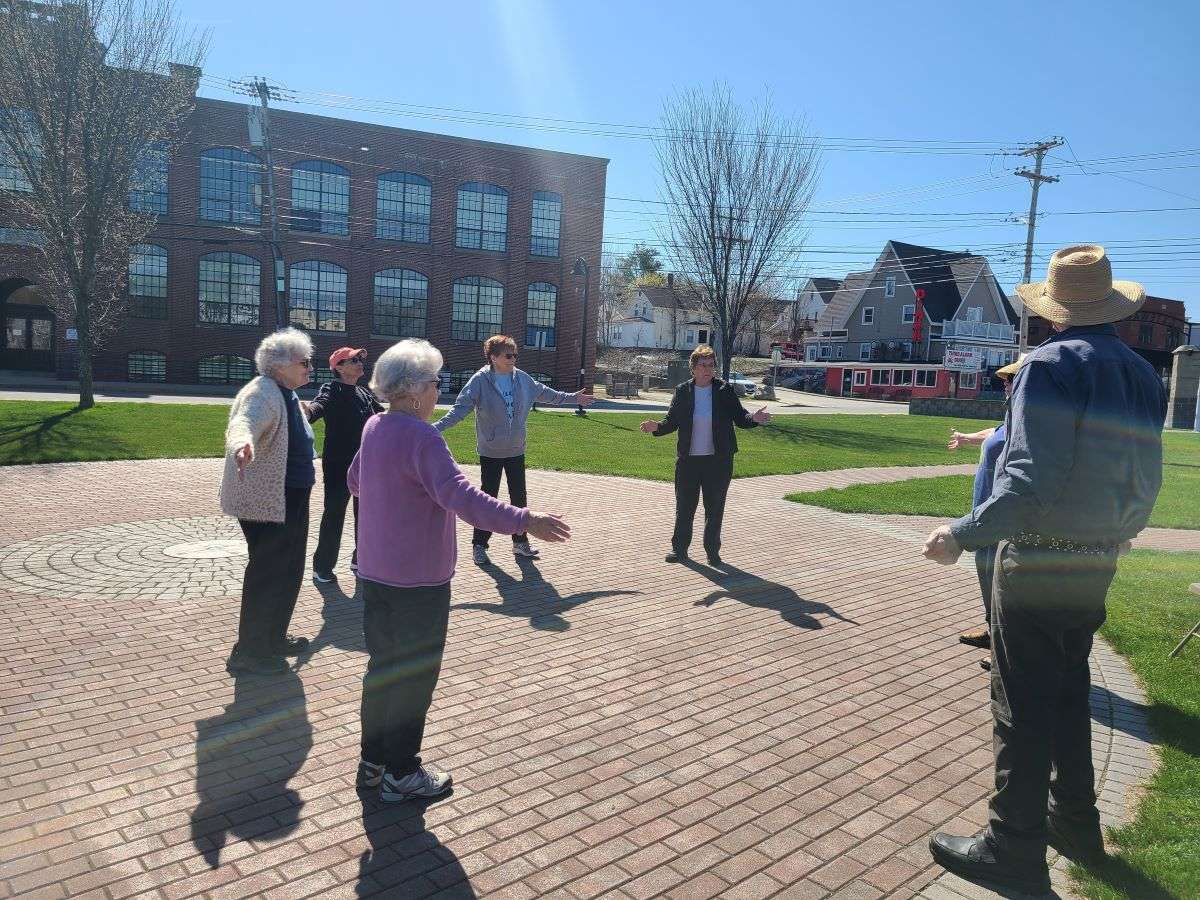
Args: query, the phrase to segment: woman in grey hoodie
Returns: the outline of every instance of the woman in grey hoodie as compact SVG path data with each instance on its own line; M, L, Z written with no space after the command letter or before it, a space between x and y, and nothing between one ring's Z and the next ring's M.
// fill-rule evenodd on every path
M535 402L588 406L593 402L593 396L583 392L567 393L552 389L516 367L518 352L514 339L505 335L494 335L483 343L483 353L489 363L474 373L463 388L450 412L432 424L441 433L474 411L478 451L480 456L482 491L497 498L502 474L506 478L511 505L527 508L525 468L526 426L528 416ZM485 566L490 562L487 553L491 532L475 528L472 542L474 563ZM526 534L513 534L513 552L517 557L536 558L539 552L531 547Z

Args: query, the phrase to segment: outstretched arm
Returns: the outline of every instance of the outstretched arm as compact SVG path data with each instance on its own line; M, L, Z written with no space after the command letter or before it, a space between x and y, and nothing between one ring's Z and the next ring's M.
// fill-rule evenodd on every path
M443 417L432 423L436 431L443 432L458 423L474 410L478 395L480 374L477 372L469 379L460 392L451 410Z

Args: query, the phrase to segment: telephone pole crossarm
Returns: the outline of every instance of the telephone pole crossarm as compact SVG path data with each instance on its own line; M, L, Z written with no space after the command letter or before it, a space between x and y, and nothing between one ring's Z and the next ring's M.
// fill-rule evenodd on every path
M1038 194L1041 184L1059 182L1059 176L1042 175L1042 167L1045 155L1048 151L1064 144L1066 140L1058 136L1047 141L1043 141L1025 149L1016 155L1032 156L1036 159L1033 171L1026 169L1017 170L1014 174L1027 179L1031 186L1031 204L1028 218L1023 283L1029 283L1031 279L1034 236L1036 226ZM1022 354L1028 351L1028 310L1022 303L1020 316L1018 350Z

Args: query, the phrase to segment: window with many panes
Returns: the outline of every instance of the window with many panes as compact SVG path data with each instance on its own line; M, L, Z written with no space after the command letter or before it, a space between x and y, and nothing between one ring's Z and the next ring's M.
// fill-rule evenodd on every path
M866 361L871 359L872 351L872 344L869 342L859 342L859 361Z
M530 254L534 255L555 257L559 255L559 251L562 201L560 194L549 192L533 192L533 198Z
M453 283L451 337L458 340L481 341L500 332L503 312L504 293L502 284L492 279L476 276L469 276Z
M893 384L899 386L911 386L913 383L913 370L895 370L893 374Z
M421 273L406 269L394 268L377 272L374 279L374 295L372 311L372 333L392 337L425 337L426 323L428 296L428 278Z
M147 146L136 160L131 175L128 205L131 210L162 216L167 213L167 190L168 156L166 143L159 141Z
M255 155L236 148L216 148L202 153L200 159L200 218L208 221L258 225L261 220L261 183L263 166Z
M867 372L865 371L855 371L853 374L853 382L854 386L866 386Z
M458 395L476 370L472 369L463 369L453 372L444 369L439 375L439 393L446 394Z
M871 371L871 385L886 385L890 384L890 370L875 369Z
M413 173L391 172L379 176L377 184L377 209L376 238L421 243L430 243L431 195L431 184L428 178Z
M935 387L937 379L937 370L931 369L920 369L915 372L915 386L926 387Z
M203 256L199 261L199 321L203 323L235 325L257 325L259 321L260 297L260 263L252 257L236 253L220 252Z
M8 133L7 118L0 118L0 189L23 192L32 192L32 185L19 164L15 147L10 145L6 137ZM35 145L33 149L36 154L40 151L40 145L33 130L33 121L28 111L15 111L13 117L25 125L24 129L26 140L33 140Z
M166 377L165 354L154 351L136 351L130 353L127 358L127 380L135 382L164 382Z
M318 331L345 331L346 298L347 294L347 274L345 269L332 263L311 260L294 264L290 269L289 300L292 325Z
M293 230L335 235L348 235L348 219L350 180L347 170L335 164L321 160L310 160L295 164L292 171L291 213L288 226Z
M906 304L902 306L902 324L912 324L915 320L915 304Z
M456 220L456 246L468 249L479 249L503 252L506 248L508 193L504 189L492 184L469 182L461 185L458 190Z
M245 383L254 376L253 364L250 360L240 356L225 354L206 356L200 360L198 366L199 382L205 384L219 384L224 385Z
M546 373L538 372L529 373L531 377L540 383L548 386L552 385L553 377Z
M861 325L867 325L872 324L874 319L874 307L863 307L861 314Z
M557 294L557 286L544 282L536 282L528 285L525 346L535 348L554 348L556 344L556 330L555 326Z
M156 245L140 244L132 247L128 269L128 294L131 300L130 313L133 317L159 319L167 319L167 252L165 248Z

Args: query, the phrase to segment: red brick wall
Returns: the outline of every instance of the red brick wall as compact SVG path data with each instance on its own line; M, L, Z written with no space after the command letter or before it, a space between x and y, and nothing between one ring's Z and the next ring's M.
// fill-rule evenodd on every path
M286 267L303 260L326 260L347 270L346 332L313 332L319 360L339 345L367 346L374 357L396 339L370 336L374 273L387 268L410 268L428 276L427 338L443 351L449 371L476 367L483 362L479 343L450 340L452 284L456 278L475 275L497 279L506 288L502 329L524 344L527 284L543 280L558 286L556 349L539 351L522 347L520 365L525 371L550 373L557 388L574 388L578 374L582 323L582 279L571 275L575 259L582 255L590 269L586 359L589 374L594 360L606 165L601 159L460 139L283 111L271 112L276 190L282 225L288 222L292 164L309 158L335 162L350 172L350 236L281 232ZM274 285L265 176L261 235L199 223L199 152L213 147L237 147L266 156L249 145L246 105L199 98L184 144L171 162L168 179L168 212L147 241L168 249L168 321L128 318L97 359L97 378L125 378L127 352L145 349L166 353L168 382L195 383L200 358L225 352L250 358L260 338L275 327ZM198 323L198 258L208 252L243 252L262 265L259 326L218 326ZM387 171L417 172L432 181L431 243L422 245L375 239L376 176ZM509 191L506 253L458 249L454 245L457 187L465 181L491 182ZM553 191L563 196L559 257L547 258L529 255L533 191ZM17 274L34 280L27 254L14 247L0 246L0 281ZM65 322L58 323L57 349L66 349Z

